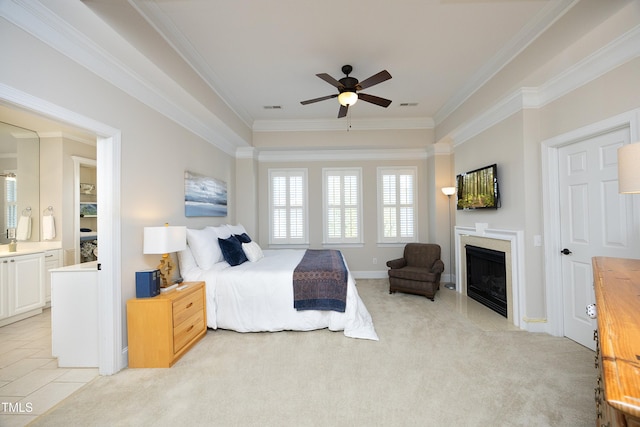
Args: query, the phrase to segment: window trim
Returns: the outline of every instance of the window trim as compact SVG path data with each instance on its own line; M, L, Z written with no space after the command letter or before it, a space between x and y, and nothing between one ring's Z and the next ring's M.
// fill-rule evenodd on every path
M418 241L418 175L418 169L414 166L400 166L386 167L377 167L377 191L378 233L378 244L404 244ZM411 206L413 209L413 236L409 237L402 237L398 235L394 237L384 237L384 211L383 184L382 179L384 175L390 175L392 174L396 176L409 174L413 176L413 203ZM396 199L396 207L400 206Z
M268 186L269 208L269 246L305 247L309 245L309 241L308 186L308 168L270 168L268 171ZM302 176L302 188L303 194L302 198L303 220L303 236L300 238L291 238L288 229L286 238L275 238L273 225L274 217L273 190L273 179L277 176L286 176L287 178L293 176ZM290 206L289 201L290 194L287 194L287 212L289 213Z
M323 245L338 245L342 244L355 245L361 245L364 241L363 233L362 178L362 167L329 167L322 169L323 201ZM356 174L357 184L357 200L356 204L357 212L357 227L358 235L354 238L348 238L344 237L344 214L342 217L342 236L338 238L331 238L328 234L328 211L329 207L328 202L328 176L340 176L343 184L345 175L352 175ZM343 197L340 206L343 213L345 206Z

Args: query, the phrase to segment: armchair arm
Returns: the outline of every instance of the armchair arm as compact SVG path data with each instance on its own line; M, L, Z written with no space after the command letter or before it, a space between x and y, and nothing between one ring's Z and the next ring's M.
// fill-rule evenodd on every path
M402 267L406 266L406 262L405 258L398 258L400 259L396 259L388 261L387 261L386 265L392 269L402 268Z
M442 273L444 270L444 264L442 260L441 259L437 259L433 264L431 267L431 272L434 273Z

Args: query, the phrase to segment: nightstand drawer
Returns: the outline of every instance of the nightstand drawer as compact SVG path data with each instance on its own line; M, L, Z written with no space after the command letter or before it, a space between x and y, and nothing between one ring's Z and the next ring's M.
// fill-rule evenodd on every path
M188 295L173 302L173 322L174 327L177 327L187 319L197 312L202 312L203 303L204 303L200 293L196 292L190 292ZM186 291L180 291L185 293Z
M174 329L174 352L176 353L179 351L196 336L203 331L205 327L204 322L204 318L202 310L200 310L176 327Z

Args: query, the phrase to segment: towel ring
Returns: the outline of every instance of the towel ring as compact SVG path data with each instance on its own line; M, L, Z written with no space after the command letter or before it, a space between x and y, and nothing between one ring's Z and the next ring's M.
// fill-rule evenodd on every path
M31 211L32 211L31 207L29 207L25 208L22 212L22 215L25 216L31 216Z
M52 206L48 206L43 212L43 216L52 216L53 214L53 208Z

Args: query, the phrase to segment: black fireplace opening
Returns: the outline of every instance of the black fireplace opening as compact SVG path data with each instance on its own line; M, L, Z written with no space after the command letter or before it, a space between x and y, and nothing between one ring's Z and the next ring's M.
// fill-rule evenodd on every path
M471 298L490 308L502 316L507 317L506 265L504 252L474 246L470 245L466 245L467 289L467 295Z

